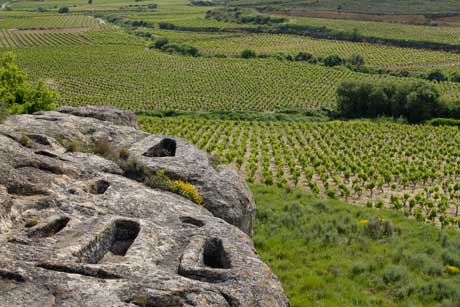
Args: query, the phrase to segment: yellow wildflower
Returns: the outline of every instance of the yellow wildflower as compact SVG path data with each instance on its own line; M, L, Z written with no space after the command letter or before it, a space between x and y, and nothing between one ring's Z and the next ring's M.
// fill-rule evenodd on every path
M447 273L452 274L459 274L460 272L460 268L455 266L450 266L450 265L446 267L446 269Z

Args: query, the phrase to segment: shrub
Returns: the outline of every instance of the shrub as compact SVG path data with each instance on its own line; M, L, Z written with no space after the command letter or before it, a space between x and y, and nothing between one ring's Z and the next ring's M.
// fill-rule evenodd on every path
M445 251L442 255L442 259L445 265L455 266L460 267L460 255L457 253L456 253L449 251Z
M451 300L456 301L460 300L460 289L457 283L447 280L438 280L429 283L420 288L420 295L428 295L432 297L435 301ZM455 305L446 305L449 306L457 306Z
M374 118L379 116L398 117L404 116L410 123L416 123L430 119L438 115L445 109L441 104L440 94L435 86L426 82L401 83L387 82L375 83L367 81L343 81L337 89L338 111L340 115L349 118L367 117Z
M446 271L448 274L455 275L460 274L460 268L455 266L446 266Z
M61 7L60 9L59 7L58 13L65 14L70 12L70 9L67 7Z
M434 70L427 75L426 79L432 81L447 81L448 79L448 75L443 71L439 69L435 69L437 70Z
M195 186L190 183L179 180L176 180L169 183L169 188L170 186L171 190L175 191L179 194L191 200L197 204L202 205L203 205L203 201L202 197L199 193Z
M247 49L243 50L241 54L241 58L247 59L251 58L255 58L256 56L256 52L250 49Z
M325 66L331 67L341 65L345 62L344 61L340 56L336 55L330 55L323 59L323 61Z
M0 101L2 101L2 110L6 110L8 114L32 113L44 110L52 110L57 107L54 103L55 93L47 88L42 81L39 81L36 87L34 87L28 82L26 73L18 68L15 64L15 55L10 52L5 52L1 60L0 77L2 81L0 85Z
M368 263L361 262L357 262L352 265L351 270L352 275L359 275L364 273L369 272L373 269L372 268Z
M199 56L199 52L197 48L190 46L186 45L170 44L166 44L161 47L161 50L165 52L172 53L176 53L184 55L196 57Z
M460 126L460 121L459 119L443 118L435 118L429 121L430 126L431 125L436 126Z
M455 82L460 82L460 74L459 72L456 72L452 73L450 77L450 81Z
M163 47L169 43L168 39L164 38L159 38L161 39L156 40L154 44L154 48L158 49L162 49Z
M382 277L384 283L389 284L404 280L407 276L407 272L405 268L401 266L397 265L389 265L384 271Z
M315 62L316 60L312 54L304 52L301 52L297 54L294 59L296 61L302 61L311 62Z

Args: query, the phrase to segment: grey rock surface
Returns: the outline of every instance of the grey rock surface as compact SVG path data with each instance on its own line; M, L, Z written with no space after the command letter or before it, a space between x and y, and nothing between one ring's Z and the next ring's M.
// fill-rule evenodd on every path
M92 144L102 138L107 138L115 148L123 148L129 151L131 156L155 172L159 169L164 169L170 177L187 181L195 185L204 199L204 206L215 215L236 226L251 236L252 232L252 225L255 215L255 205L248 187L235 170L224 166L214 166L208 154L198 149L192 144L184 140L174 137L154 136L135 128L135 118L133 113L107 107L90 107L78 108L64 107L55 112L40 112L34 115L13 116L0 127L0 133L19 141L24 135L36 142L36 150L51 151L55 153L65 153L65 148L59 144L63 141L72 142L76 141L84 145ZM128 125L119 125L124 122Z
M214 169L206 155L184 140L149 135L136 129L132 123L128 126L121 125L114 115L124 111L103 108L96 112L99 117L88 116L88 111L52 112L10 117L0 128L0 306L26 306L30 307L61 306L103 307L108 306L146 306L167 307L190 306L240 306L287 307L289 303L277 278L257 255L249 235L254 213L254 202L246 185L233 170L221 166ZM121 169L113 162L88 153L68 152L61 144L63 140L76 140L88 144L104 135L115 145L124 148L152 169L165 169L168 174L190 181L198 186L205 199L204 208L176 194L148 187L143 184L124 177Z

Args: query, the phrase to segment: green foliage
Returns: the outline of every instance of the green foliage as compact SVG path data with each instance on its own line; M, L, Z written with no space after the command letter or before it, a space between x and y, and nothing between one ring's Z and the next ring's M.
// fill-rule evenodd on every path
M303 61L307 62L314 63L317 61L315 57L310 53L305 52L301 52L297 54L294 59L296 61Z
M247 59L251 58L255 58L256 56L256 52L251 49L246 49L241 52L241 58Z
M152 47L156 49L158 49L164 52L172 54L179 54L183 55L196 57L199 56L199 50L196 48L188 45L171 43L169 41L167 38L160 38L155 41Z
M69 7L66 6L64 7L59 8L58 13L62 14L66 14L70 12L70 11Z
M449 78L448 74L447 74L443 71L439 69L437 69L432 71L427 75L426 79L432 81L439 81L437 82L443 81L447 81Z
M460 232L450 229L442 229L429 225L423 225L408 219L402 214L389 211L356 207L337 201L319 201L308 195L296 190L291 191L257 185L251 185L257 205L257 217L254 240L257 251L275 272L280 279L293 307L322 306L373 306L389 307L402 306L456 306L460 293L459 287L460 275L444 273L443 263L451 263L458 265L455 250L460 243ZM392 236L376 236L368 231L368 221L380 221L383 230L385 221L391 224L394 231Z
M337 55L330 55L323 59L323 61L325 66L331 67L341 65L344 63L344 59Z
M436 126L459 126L460 128L460 121L459 119L445 118L435 118L427 122L431 125Z
M1 61L0 74L0 110L6 110L10 114L31 113L43 110L52 110L57 107L54 103L55 93L47 88L42 81L39 81L36 87L33 86L28 82L26 73L18 68L15 63L15 55L9 51L3 54Z
M442 111L439 91L431 84L425 82L399 83L382 82L378 83L366 81L345 81L337 88L338 104L338 110L340 115L348 118L355 118L362 117L371 118L379 116L398 117L404 116L410 123L418 123L432 118L439 115Z

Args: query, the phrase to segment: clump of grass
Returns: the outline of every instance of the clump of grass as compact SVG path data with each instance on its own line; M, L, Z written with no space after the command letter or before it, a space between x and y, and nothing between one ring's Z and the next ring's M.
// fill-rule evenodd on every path
M203 205L203 199L196 187L191 183L181 180L173 180L166 175L163 169L154 173L147 167L135 159L130 157L128 149L124 148L117 149L113 147L107 137L103 137L96 140L92 145L83 145L79 142L75 141L61 141L61 144L66 147L67 151L72 152L80 151L95 154L103 157L114 162L122 169L124 176L133 180L141 182L150 187L170 191L189 199L199 205Z
M19 142L22 146L26 147L31 148L33 147L33 141L26 135L22 135L20 139L19 138Z
M29 228L36 226L38 223L39 222L37 218L33 218L29 220L25 223L24 227Z
M406 268L400 265L390 265L383 271L383 275L382 277L383 281L387 284L394 283L405 280L407 277L407 273Z

